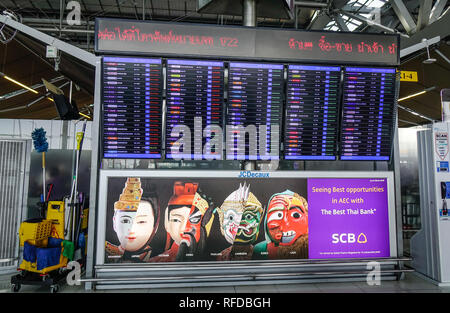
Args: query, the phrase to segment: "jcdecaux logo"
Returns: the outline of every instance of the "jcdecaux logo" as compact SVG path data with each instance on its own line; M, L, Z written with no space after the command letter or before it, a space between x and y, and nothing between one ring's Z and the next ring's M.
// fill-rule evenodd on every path
M346 244L346 243L350 244L355 243L364 244L362 243L367 243L367 237L364 233L360 233L357 237L354 233L335 233L331 235L332 239L332 243L335 244L341 243Z
M269 173L259 172L245 171L241 171L238 176L238 178L268 178L270 177Z

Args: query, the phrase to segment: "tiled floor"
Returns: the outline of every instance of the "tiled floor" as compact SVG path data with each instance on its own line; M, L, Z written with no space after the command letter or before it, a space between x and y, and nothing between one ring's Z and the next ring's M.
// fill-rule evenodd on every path
M262 285L260 286L249 285L216 287L197 287L175 288L160 288L109 290L105 290L85 291L84 285L78 286L61 285L59 293L83 293L87 292L92 293L118 292L135 293L225 293L230 294L237 293L450 293L450 287L440 287L420 277L413 273L406 273L404 279L397 281L381 281L381 285L377 286L370 286L365 282L342 282L285 284ZM31 286L23 285L19 293L48 293L50 288L35 286ZM11 275L0 275L0 293L10 293L10 279Z

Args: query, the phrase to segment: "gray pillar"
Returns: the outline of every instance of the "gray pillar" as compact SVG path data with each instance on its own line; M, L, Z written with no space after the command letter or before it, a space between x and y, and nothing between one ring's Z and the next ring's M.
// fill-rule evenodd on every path
M256 11L257 0L243 0L243 26L254 27L255 27L257 22Z

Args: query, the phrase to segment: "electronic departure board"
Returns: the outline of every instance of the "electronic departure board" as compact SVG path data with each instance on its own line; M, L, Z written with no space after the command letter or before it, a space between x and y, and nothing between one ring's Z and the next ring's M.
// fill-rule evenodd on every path
M285 123L284 142L284 157L288 160L336 160L336 144L338 137L339 88L341 69L336 66L322 66L288 65L287 86L286 113Z
M390 158L394 123L395 106L395 82L396 70L392 68L366 68L346 67L344 73L343 100L343 107L341 127L341 135L340 160L363 160L388 161Z
M167 75L166 98L167 107L166 122L166 158L179 159L222 159L222 137L218 146L212 144L211 139L215 134L211 131L214 126L223 126L224 73L224 63L212 61L177 60L167 60ZM190 134L190 146L185 143L181 145L179 139L185 134L174 128L182 125L189 128Z
M230 160L262 160L279 159L279 147L282 112L284 80L283 65L275 64L240 63L230 62L228 80L228 102L226 122L227 127L226 148L227 154L226 158Z
M161 59L119 57L103 57L103 90L102 94L103 108L103 154L105 158L161 158L162 108L162 63Z

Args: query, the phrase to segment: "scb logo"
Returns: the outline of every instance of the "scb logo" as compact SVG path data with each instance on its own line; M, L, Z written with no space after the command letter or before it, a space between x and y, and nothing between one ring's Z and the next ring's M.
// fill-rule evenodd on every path
M356 243L354 242L361 243L365 243L367 242L367 238L365 234L361 233L357 236L353 233L335 233L333 234L332 235L332 242L333 244L342 243Z

